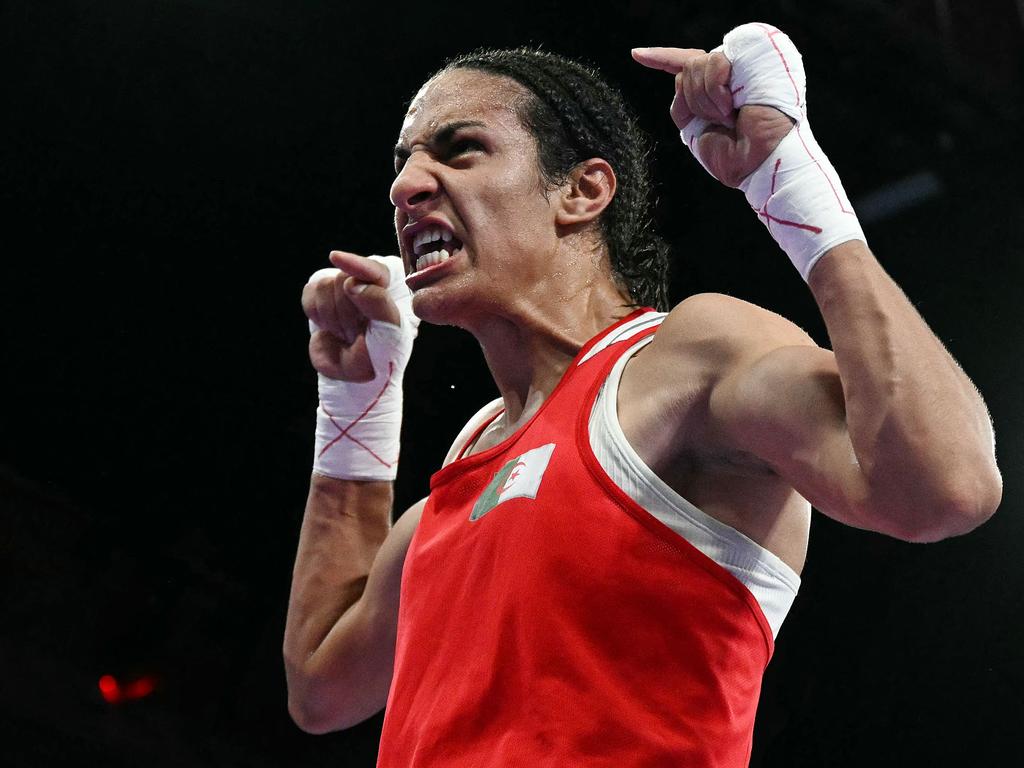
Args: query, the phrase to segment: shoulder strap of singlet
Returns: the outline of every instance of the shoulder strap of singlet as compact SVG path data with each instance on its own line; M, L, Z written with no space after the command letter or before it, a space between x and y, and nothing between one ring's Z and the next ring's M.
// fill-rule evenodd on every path
M503 400L499 397L485 405L469 420L457 436L444 460L442 467L446 466L456 460L460 459L468 448L476 442L480 435L504 410Z
M461 458L469 447L474 445L483 432L504 411L504 404L500 397L483 406L465 425L453 443L443 463L442 468ZM637 312L636 316L623 322L597 341L578 361L576 365L581 365L614 343L624 341L660 324L666 318L666 313L650 310Z
M599 341L578 361L578 366L583 364L613 344L629 339L649 329L660 325L667 315L667 313L651 310L643 313L631 320L621 325Z

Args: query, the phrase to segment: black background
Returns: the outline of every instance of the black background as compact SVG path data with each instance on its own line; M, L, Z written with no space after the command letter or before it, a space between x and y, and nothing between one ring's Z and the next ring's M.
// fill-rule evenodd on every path
M812 124L861 212L871 246L985 395L994 417L1006 487L1002 509L990 523L966 537L925 547L849 529L816 515L801 592L767 672L755 740L754 766L1011 765L1024 717L1021 524L1022 259L1024 246L1020 151L1024 81L1020 6L1009 0L982 3L845 1L748 3L639 0L614 4L398 4L217 0L114 0L1 4L0 289L4 395L0 419L0 691L0 753L8 765L185 765L200 766L373 766L381 717L336 735L307 737L288 720L280 651L290 574L311 462L315 379L306 358L307 331L298 300L301 286L332 249L392 253L391 152L408 98L447 57L479 45L533 44L590 61L622 88L657 145L654 159L660 222L674 249L672 301L706 290L730 293L779 311L828 344L810 294L737 193L718 187L683 150L667 114L672 79L632 63L633 45L714 46L729 28L746 20L769 20L788 31L805 54ZM419 498L460 426L494 391L474 340L455 329L424 327L408 373L399 510ZM103 702L96 683L103 674L159 676L154 695L116 707ZM873 214L872 194L923 177L935 194L904 209Z

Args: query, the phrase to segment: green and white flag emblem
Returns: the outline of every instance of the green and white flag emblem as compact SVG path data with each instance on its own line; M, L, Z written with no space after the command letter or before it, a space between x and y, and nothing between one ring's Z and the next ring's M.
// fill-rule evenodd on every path
M535 498L556 444L551 443L531 450L507 462L496 474L476 502L469 520L476 521L500 503L513 498Z

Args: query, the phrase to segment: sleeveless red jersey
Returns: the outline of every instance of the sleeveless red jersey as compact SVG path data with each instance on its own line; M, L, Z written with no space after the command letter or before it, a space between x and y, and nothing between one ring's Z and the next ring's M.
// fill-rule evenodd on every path
M633 502L604 472L591 450L587 430L593 403L614 362L631 344L613 343L592 356L588 352L638 311L590 340L532 419L501 444L449 464L432 477L430 495L406 557L402 579L395 666L379 752L378 768L537 768L543 766L602 768L740 768L748 765L754 720L763 672L773 650L772 631L752 594L735 577Z

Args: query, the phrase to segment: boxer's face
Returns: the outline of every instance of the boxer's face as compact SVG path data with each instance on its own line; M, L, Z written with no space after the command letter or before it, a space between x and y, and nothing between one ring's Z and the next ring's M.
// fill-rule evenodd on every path
M558 195L546 195L538 166L536 141L520 122L515 109L527 92L511 79L466 69L445 72L424 85L408 109L396 147L396 178L391 190L397 233L416 312L426 321L471 325L474 314L494 312L526 291L539 291L552 271L551 257L557 246L555 211Z

